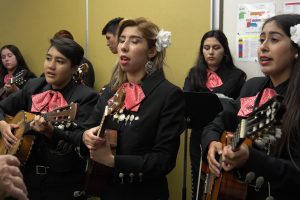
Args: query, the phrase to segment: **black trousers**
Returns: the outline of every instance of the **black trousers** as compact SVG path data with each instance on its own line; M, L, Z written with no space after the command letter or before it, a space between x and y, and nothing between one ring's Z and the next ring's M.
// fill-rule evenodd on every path
M52 172L49 169L46 174L37 174L35 170L31 170L24 172L24 179L29 195L29 200L86 200L87 198L82 193L84 186L84 173L76 173L72 172L64 173L58 173Z

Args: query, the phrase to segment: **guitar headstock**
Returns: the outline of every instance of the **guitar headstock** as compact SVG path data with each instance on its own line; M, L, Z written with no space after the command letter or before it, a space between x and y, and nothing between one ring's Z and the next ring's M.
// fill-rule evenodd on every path
M281 119L284 113L284 107L282 103L283 97L281 96L275 96L268 101L252 113L250 115L247 119L247 137L250 137L259 148L264 148L267 143L276 141L277 139L281 137L281 131L279 127L281 123Z
M87 63L84 63L80 65L74 73L73 76L74 81L78 83L81 83L83 79L83 77L87 74L89 67Z
M110 114L117 112L123 105L123 103L125 99L125 90L124 88L120 88L114 95L111 99L108 100L108 105L106 106L104 115L107 116Z
M12 85L13 84L18 85L16 86L20 86L23 85L26 81L24 78L26 75L28 71L24 69L22 70L12 77L9 83Z
M47 122L48 121L54 123L56 122L61 123L69 123L75 120L76 115L77 111L77 107L78 107L77 103L71 103L69 105L57 108L54 110L45 114L43 114L43 116Z
M247 118L242 119L234 135L233 139L230 140L230 144L234 150L238 149L239 147L247 137L253 140L258 147L263 149L266 148L266 145L275 141L281 137L281 131L279 128L282 116L284 112L284 107L282 103L283 97L281 96L275 96L269 100L264 104L260 107L252 112Z

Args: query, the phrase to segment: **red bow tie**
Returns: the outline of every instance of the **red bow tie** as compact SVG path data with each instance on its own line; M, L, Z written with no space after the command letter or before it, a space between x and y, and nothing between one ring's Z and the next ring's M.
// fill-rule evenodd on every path
M211 92L213 89L213 88L221 86L223 83L221 79L216 73L211 70L207 69L207 79L206 86Z
M256 99L258 95L257 93L255 96L249 97L245 97L240 99L240 103L241 107L237 115L243 117L247 117L253 110ZM275 90L270 88L265 88L263 92L262 96L259 103L259 107L261 106L277 94Z
M57 91L49 90L39 94L33 95L32 96L32 103L31 112L50 112L55 109L59 107L65 106L68 104L61 93Z
M126 95L125 98L124 102L126 109L135 112L137 112L139 108L141 102L145 97L145 95L140 85L131 83L125 83L123 84L122 84L121 88L123 87L125 90Z

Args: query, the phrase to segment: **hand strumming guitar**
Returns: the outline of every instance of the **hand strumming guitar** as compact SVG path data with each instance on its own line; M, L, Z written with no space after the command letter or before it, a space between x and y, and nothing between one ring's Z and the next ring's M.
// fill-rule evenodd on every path
M219 177L220 173L220 172L221 164L220 166L218 159L217 161L216 155L222 156L222 142L212 141L209 146L207 157L208 162L210 171L218 177Z
M248 145L244 144L243 143L237 151L232 151L232 147L229 145L228 145L223 148L222 159L222 167L225 171L229 171L233 169L241 167L245 164L249 157L249 149Z
M114 166L114 156L112 153L110 146L109 140L107 134L105 134L104 138L102 138L98 136L96 136L97 132L98 132L99 126L92 128L85 131L82 138L85 145L86 145L89 150L91 159L99 163L103 164L107 166L112 167Z
M14 135L12 132L12 130L17 128L20 127L16 124L8 124L6 121L2 120L0 122L0 131L2 135L2 136L5 146L6 149L10 149L17 141L18 140Z
M45 120L45 118L39 115L37 115L33 118L35 119L31 122L30 123L30 129L40 133L44 134L46 137L51 138L53 133L54 129L53 125L49 122Z
M14 84L10 84L8 83L3 86L6 88L6 93L9 94L13 93L19 90L20 90L19 87Z
M231 147L232 146L228 145L223 148L222 147L222 143L216 141L212 141L209 146L209 148L207 158L209 164L209 168L211 172L215 174L218 178L219 177L221 168L225 170L225 171L229 171L235 168L239 168L245 164L249 157L249 149L248 145L244 144L242 144L238 150L234 152ZM221 165L219 162L216 158L216 154L217 155L221 156Z
M92 128L87 130L83 133L82 140L89 150L95 149L98 144L102 141L100 137L96 136L97 131L98 133L99 127L99 126Z

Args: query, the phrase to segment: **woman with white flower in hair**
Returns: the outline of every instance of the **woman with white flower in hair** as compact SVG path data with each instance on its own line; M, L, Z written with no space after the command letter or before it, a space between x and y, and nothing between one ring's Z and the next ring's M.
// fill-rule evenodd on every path
M89 151L90 158L99 163L106 166L112 170L112 175L106 183L106 187L100 194L101 200L139 200L156 199L165 200L169 198L168 186L166 176L175 166L180 140L180 136L184 127L184 101L183 94L180 88L167 81L164 75L163 67L166 49L170 44L170 32L161 30L153 23L143 18L123 20L119 26L118 37L118 52L119 62L110 82L101 96L91 116L86 125L93 128L86 130L83 134L82 140ZM112 98L115 93L123 90L126 93L124 102L118 111L108 116L102 128L111 130L105 133L105 137L97 137L95 135L99 129L99 123L103 114L105 107ZM115 130L117 133L117 140L116 155L113 154L109 145L108 136ZM84 148L81 148L81 153L84 154Z
M299 59L300 47L300 15L296 14L286 14L275 16L269 19L264 23L260 37L260 45L258 48L258 57L262 72L267 76L250 79L246 82L236 103L238 109L232 112L236 113L238 117L247 117L254 109L259 107L264 104L267 100L278 94L284 96L283 102L287 110L283 115L281 129L282 134L280 139L272 143L262 146L255 143L251 146L244 144L236 151L232 151L230 144L224 147L219 141L220 135L227 127L226 121L233 123L234 121L233 117L225 119L225 111L204 129L202 140L202 145L207 155L210 170L217 176L221 176L221 169L226 171L235 170L239 170L242 180L246 178L249 183L247 199L273 199L277 200L282 199L299 199L300 193L299 187L300 185L300 97L299 93L300 81L300 63ZM216 155L220 155L222 160L221 164L217 161Z

